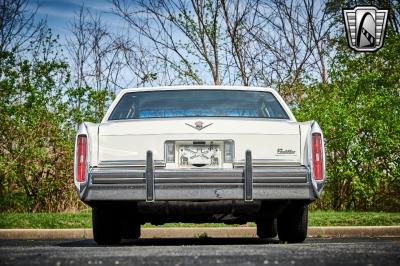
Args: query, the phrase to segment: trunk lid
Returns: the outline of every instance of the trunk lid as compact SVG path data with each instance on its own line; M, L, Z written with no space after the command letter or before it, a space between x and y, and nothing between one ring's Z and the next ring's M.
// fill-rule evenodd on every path
M147 150L152 150L155 161L164 161L164 141L186 141L233 140L235 144L235 161L239 162L244 160L245 151L248 149L252 151L254 161L285 162L299 162L301 154L300 145L300 133L298 123L285 120L250 119L234 118L192 118L170 118L166 119L150 119L110 122L101 124L99 128L99 163L112 162L116 164L131 161L143 161Z

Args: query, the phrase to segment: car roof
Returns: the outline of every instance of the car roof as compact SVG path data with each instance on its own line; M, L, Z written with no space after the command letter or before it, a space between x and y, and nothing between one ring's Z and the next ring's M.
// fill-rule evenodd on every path
M242 86L238 86L216 85L176 85L174 86L168 86L150 87L146 87L132 88L122 89L119 94L124 94L128 92L152 91L156 91L177 90L194 90L198 89L211 90L235 90L258 91L262 91L277 92L273 89L268 87L258 87Z

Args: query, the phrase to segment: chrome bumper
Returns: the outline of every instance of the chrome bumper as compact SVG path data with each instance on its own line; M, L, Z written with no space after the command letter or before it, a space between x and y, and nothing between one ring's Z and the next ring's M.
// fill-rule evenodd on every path
M92 168L89 175L89 184L81 189L80 195L83 202L98 201L145 201L149 202L171 200L242 200L250 202L254 200L276 200L280 199L309 200L315 200L316 198L310 177L309 169L303 166L287 167L274 167L252 168L251 152L247 150L245 167L229 169L155 169L151 152L147 152L146 166L143 170L133 167L112 167Z

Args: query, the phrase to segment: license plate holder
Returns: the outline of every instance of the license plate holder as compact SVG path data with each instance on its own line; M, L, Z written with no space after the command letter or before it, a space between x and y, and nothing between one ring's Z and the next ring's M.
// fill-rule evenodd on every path
M212 144L208 145L183 145L178 148L178 162L180 167L208 167L215 168L221 166L221 157L222 159L221 145Z

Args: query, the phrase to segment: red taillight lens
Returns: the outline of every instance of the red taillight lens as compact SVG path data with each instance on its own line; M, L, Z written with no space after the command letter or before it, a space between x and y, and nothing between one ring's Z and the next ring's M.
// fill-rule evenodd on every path
M314 179L317 180L322 180L323 178L323 160L322 145L322 141L321 134L317 133L313 133L312 136L312 149L313 167Z
M87 144L87 136L85 135L80 135L78 136L77 145L77 182L85 182L86 178L86 164Z

